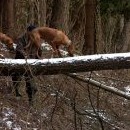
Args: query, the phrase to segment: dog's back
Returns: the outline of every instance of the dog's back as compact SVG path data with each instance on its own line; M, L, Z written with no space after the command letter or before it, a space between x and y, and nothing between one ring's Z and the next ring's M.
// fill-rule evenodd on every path
M60 56L59 47L60 46L62 45L67 47L68 48L68 52L71 53L72 53L72 49L73 49L71 40L68 37L65 33L60 30L52 28L46 27L38 27L36 28L32 31L31 30L30 36L30 40L32 44L33 42L38 51L39 47L40 49L41 44L40 40L42 39L46 41L49 45L50 44L55 52L58 51L58 52Z
M66 34L60 30L52 28L46 27L39 27L35 29L31 32L33 36L34 37L35 37L39 38L40 36L40 38L45 40L47 42L56 41L62 44L70 44L70 42L71 42L67 36L68 35L64 35Z
M46 40L46 41L50 41L53 40L56 34L57 30L55 29L50 28L46 27L39 27L35 29L30 33L35 37L40 36L40 38Z

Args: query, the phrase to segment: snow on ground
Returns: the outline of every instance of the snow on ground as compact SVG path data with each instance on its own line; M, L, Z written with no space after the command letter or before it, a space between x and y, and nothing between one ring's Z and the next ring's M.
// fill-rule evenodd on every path
M128 84L128 86L123 89L125 89L125 93L128 95L130 95L130 86Z
M130 95L130 85L129 85L125 87L124 86L124 91L126 95ZM122 101L122 105L124 105L128 103L130 101L126 99L125 98L123 103Z
M2 46L0 50L3 51L8 51L7 46L4 44L0 42L1 47ZM15 43L15 45L16 45L16 44Z
M14 110L8 107L4 107L3 106L2 111L0 115L0 130L2 129L6 129L7 128L9 130L22 130L22 123L23 125L27 125L31 124L31 123L20 119L19 121L19 119L17 115L18 114L15 114ZM38 130L38 128L32 128L32 130Z
M44 51L48 51L52 50L51 44L50 46L49 44L45 42L46 43L42 43L42 50ZM60 49L60 51L63 56L67 56L68 52ZM73 55L76 56L78 55Z
M30 64L34 64L34 65L38 63L39 65L39 62L43 64L44 65L43 63L47 63L49 62L54 63L58 63L63 61L70 62L74 62L76 60L84 60L82 61L91 60L95 60L100 58L104 59L113 58L113 59L118 56L119 57L124 58L122 57L126 58L124 57L130 57L130 53L118 53L116 54L102 54L85 56L74 57L60 58L48 59L40 60L32 59L25 61L27 60L16 59L18 60L6 59L0 59L0 63L7 62L5 63L14 64L25 64L27 62ZM4 126L8 128L10 130L22 130L21 126L18 124L16 120L17 116L13 110L7 107L3 107L5 108L2 108L2 116L0 116L0 127L1 129L3 125ZM110 121L111 121L110 117L108 117L104 111L96 111L100 117L104 120L109 122ZM46 44L43 44L43 51L44 49L46 50L50 50L50 45ZM128 87L125 87L125 91L129 96L130 92L130 86L126 86ZM96 116L96 114L92 111L94 110L85 110L88 112ZM24 123L24 124L28 124L30 123L22 120L20 121ZM43 113L43 116L46 117L47 117L46 113ZM53 93L50 95L55 96L55 94ZM37 130L37 128L33 128L33 130ZM64 51L63 52L64 54ZM66 52L65 53L66 55Z
M5 108L2 108L2 113L1 114L2 116L0 118L0 128L5 128L5 127L10 130L21 130L21 127L17 124L15 118L16 120L16 115L13 111L13 110L7 107L3 107Z

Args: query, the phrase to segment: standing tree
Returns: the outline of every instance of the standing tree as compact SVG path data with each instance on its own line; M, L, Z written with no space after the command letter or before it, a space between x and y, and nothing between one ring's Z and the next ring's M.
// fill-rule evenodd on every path
M95 31L96 27L95 29L95 20L96 4L96 0L86 0L85 9L86 10L85 13L86 17L85 32L85 42L83 46L83 51L82 49L83 54L91 54L96 53L96 45L95 40L96 36Z
M124 5L121 11L122 11L122 12L124 16L124 25L121 37L120 36L121 40L120 38L121 42L121 43L123 46L122 50L123 52L130 51L130 36L129 38L130 34L130 1L125 1L125 2L122 0L123 5Z
M1 17L0 21L1 31L10 35L12 34L14 26L14 0L1 0L0 3L0 19Z
M27 23L29 24L30 23L35 24L41 26L46 25L46 0L41 0L43 1L38 0L34 0L32 1L26 1L28 2L28 6L27 15L28 13L27 18Z
M69 12L70 4L70 0L64 1L66 0L53 0L53 1L52 16L50 24L51 27L61 29L68 34L69 30L68 24L69 18Z
M130 1L128 0L100 0L100 4L101 10L102 20L104 21L102 25L104 26L104 39L106 43L105 44L106 49L105 49L107 53L110 52L112 52L112 50L117 52L125 52L130 50L130 36L129 38L130 32Z

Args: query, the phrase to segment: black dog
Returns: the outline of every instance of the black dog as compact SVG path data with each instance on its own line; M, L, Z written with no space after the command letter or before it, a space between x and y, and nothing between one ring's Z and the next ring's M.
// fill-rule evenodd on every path
M25 59L26 57L26 53L25 48L28 44L29 40L29 33L35 28L36 28L35 26L31 25L27 27L27 32L17 39L16 44L17 44L16 51L15 59ZM26 86L26 91L28 95L29 100L29 104L32 105L33 103L33 97L37 90L36 85L35 87L33 76L29 73L25 73L24 78L25 76ZM13 84L15 91L16 97L21 97L21 94L19 92L19 82L21 79L21 75L18 74L20 73L16 73L16 72L12 74L12 78ZM30 51L27 58L39 59L38 58L35 54L34 56L31 51ZM39 51L39 55L41 56L41 51Z

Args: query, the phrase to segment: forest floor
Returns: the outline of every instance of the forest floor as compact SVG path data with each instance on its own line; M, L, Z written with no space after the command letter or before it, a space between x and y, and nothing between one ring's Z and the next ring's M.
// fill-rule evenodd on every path
M96 130L100 128L101 122L95 117L96 113L99 113L105 130L129 130L130 125L129 121L130 119L129 115L130 109L130 102L122 97L119 97L113 94L100 89L85 83L72 79L65 75L60 74L60 75L43 76L39 76L35 77L35 80L38 90L37 94L35 96L34 105L29 107L26 91L24 77L22 79L20 86L20 92L22 96L19 100L15 96L13 87L11 77L0 77L0 130L74 130L78 129L87 130L85 129L92 130ZM92 72L84 73L79 73L85 77L90 77L95 80L100 82L106 85L115 87L123 91L129 92L130 85L130 80L129 70L118 70L114 71L109 70L105 71ZM43 54L43 58L51 57L50 51ZM8 59L11 56L4 50L0 52L5 55ZM14 55L12 53L12 58Z

